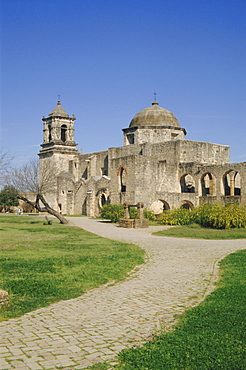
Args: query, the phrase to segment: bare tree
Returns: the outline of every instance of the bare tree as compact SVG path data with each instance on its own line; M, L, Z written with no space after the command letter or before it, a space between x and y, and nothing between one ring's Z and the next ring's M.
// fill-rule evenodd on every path
M16 188L19 192L18 198L24 201L28 204L32 206L40 212L46 212L58 218L61 224L66 224L69 222L61 214L52 208L44 198L44 194L50 191L54 185L56 180L56 174L54 168L52 168L50 164L44 164L40 167L38 159L31 159L28 163L17 169L14 169L8 177L8 182ZM35 201L30 200L30 193L35 194Z
M4 151L1 147L0 149L0 185L3 185L4 181L4 180L6 176L9 172L11 168L10 165L13 158L11 157L7 151Z

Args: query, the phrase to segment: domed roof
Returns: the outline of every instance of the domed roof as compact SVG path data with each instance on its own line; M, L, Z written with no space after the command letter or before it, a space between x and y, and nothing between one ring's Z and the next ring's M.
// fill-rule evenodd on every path
M130 123L129 127L150 126L157 126L180 127L179 121L177 119L171 112L159 106L159 104L155 101L154 101L151 106L144 109L137 113L133 118Z
M61 105L60 99L59 101L58 99L57 105L52 111L49 115L50 116L68 117L69 117L68 113L65 111Z

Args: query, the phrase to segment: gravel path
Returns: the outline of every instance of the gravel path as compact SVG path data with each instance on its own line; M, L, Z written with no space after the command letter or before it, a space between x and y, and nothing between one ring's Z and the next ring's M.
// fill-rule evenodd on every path
M237 250L246 248L246 240L226 240L222 241L185 239L152 236L150 232L164 227L151 227L147 229L123 229L109 223L82 217L78 218L69 218L70 223L102 236L123 241L134 243L146 250L148 261L133 272L126 281L115 284L110 284L94 289L75 299L60 302L27 314L19 318L0 323L0 369L29 369L33 370L62 368L67 369L82 369L95 363L105 361L113 362L118 352L123 349L148 340L161 329L167 329L174 323L174 315L183 313L186 308L196 305L209 293L213 290L213 282L218 279L218 261L228 254Z

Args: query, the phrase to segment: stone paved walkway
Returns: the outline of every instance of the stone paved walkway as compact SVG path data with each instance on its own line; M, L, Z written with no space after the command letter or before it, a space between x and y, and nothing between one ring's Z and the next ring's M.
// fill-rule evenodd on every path
M111 224L83 217L84 218L70 218L71 223L103 236L119 240L136 243L145 249L148 256L148 262L135 271L126 281L112 285L106 285L90 291L78 298L67 301L63 301L27 314L19 318L0 323L0 369L29 369L33 370L62 368L67 369L82 369L95 363L107 360L113 362L117 353L123 349L148 340L162 328L169 328L174 320L174 315L183 313L185 308L198 304L213 288L213 283L218 276L218 261L228 254L237 250L246 248L246 240L214 241L171 238L152 236L153 228L141 230L123 229Z

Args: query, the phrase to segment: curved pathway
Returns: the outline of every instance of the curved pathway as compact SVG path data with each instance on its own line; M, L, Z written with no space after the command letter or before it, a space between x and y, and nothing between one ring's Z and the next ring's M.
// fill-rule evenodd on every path
M175 315L183 313L186 308L196 305L214 288L213 282L218 278L218 261L228 254L237 250L246 248L246 240L225 240L221 241L184 239L152 236L151 232L158 227L151 227L147 229L123 229L109 223L84 217L79 218L69 218L70 223L102 236L137 244L146 250L148 258L147 263L134 270L124 282L113 284L108 284L92 290L75 299L60 302L27 314L19 318L0 323L0 369L29 369L33 370L62 368L67 369L82 369L95 363L105 361L113 362L118 352L123 349L148 340L161 329L168 329L173 324Z

